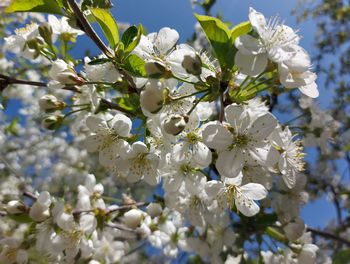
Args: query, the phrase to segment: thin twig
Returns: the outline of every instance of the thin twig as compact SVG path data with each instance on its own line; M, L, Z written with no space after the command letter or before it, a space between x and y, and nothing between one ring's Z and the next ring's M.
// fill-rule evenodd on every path
M129 115L130 116L135 116L135 114L130 111L125 109L121 107L117 104L113 102L107 100L103 98L101 100L100 98L100 103L101 103L108 107L106 108L117 110Z
M120 206L112 209L110 210L108 210L107 214L108 214L122 210L129 209L133 207L140 207L145 206L149 204L148 202L139 202L137 203L129 204Z
M0 78L4 79L8 84L22 84L35 86L40 87L47 87L47 83L41 82L36 82L24 80L18 80L8 76L0 74ZM115 103L102 98L101 101L108 109L112 109L120 111L130 116L135 116L135 114L130 111L125 109L121 107L117 104ZM81 91L75 86L66 86L61 88L62 89L71 91L77 93L81 93ZM5 86L4 89L6 88Z
M113 57L113 55L111 51L103 42L89 23L82 11L81 12L80 8L74 0L68 0L68 2L74 13L79 21L82 28L81 28L93 41L101 50L107 57Z
M350 241L338 236L334 234L323 231L308 227L307 230L315 235L330 239L335 240L342 243L348 245L346 246L350 246Z
M337 193L334 187L332 186L330 186L331 191L333 195L333 199L334 205L336 209L337 217L337 221L339 226L342 226L342 217L341 208L337 195Z
M28 191L24 191L23 194L23 196L25 196L35 201L37 200L37 196L32 193Z
M105 225L109 227L118 229L124 231L130 232L132 233L141 234L141 232L127 227L127 226L124 225L119 223L106 223Z

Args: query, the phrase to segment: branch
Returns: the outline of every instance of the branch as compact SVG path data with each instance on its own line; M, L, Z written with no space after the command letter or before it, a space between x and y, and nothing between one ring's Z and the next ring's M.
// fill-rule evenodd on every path
M34 86L41 87L48 87L47 83L41 82L37 82L24 80L20 80L1 74L0 75L0 92L1 92L5 89L6 89L9 84L21 84ZM121 107L117 104L108 100L107 100L103 98L102 97L100 102L104 104L108 109L112 109L120 111L130 116L135 116L135 114ZM60 89L67 90L77 93L81 93L81 91L75 86L65 86ZM1 83L2 79L5 82Z
M341 226L342 226L342 216L340 204L337 196L337 193L334 187L331 184L330 188L333 195L333 199L334 205L336 209L338 225Z
M150 204L147 202L137 202L139 203L135 203L124 205L122 205L118 207L114 208L110 210L107 209L106 211L106 215L122 210L129 209L135 207L140 207ZM73 215L77 216L78 215L84 213L90 213L94 211L95 210L91 209L89 210L74 210Z
M136 207L140 207L145 206L149 204L148 202L137 202L139 203L134 203L120 206L116 208L110 210L106 213L108 214L118 211L126 209L129 209L136 206Z
M81 12L80 8L74 0L68 0L68 2L73 11L76 16L78 21L81 26L81 29L88 35L104 54L108 57L113 57L113 55L111 51L103 42L99 37L92 27L89 23L82 11Z
M24 191L23 194L23 196L25 196L35 201L37 200L36 194L35 196L33 193L32 193L28 191Z
M103 98L101 98L100 103L105 105L107 108L117 110L125 113L126 114L130 115L131 116L135 116L135 114L130 111L125 109L121 107L117 104L113 102L107 100Z
M45 87L47 86L46 83L32 81L20 80L14 78L1 74L0 75L0 92L7 88L8 85L13 84L18 84L29 85L34 86Z
M338 236L334 234L319 230L313 228L307 227L307 231L308 231L314 234L315 235L330 239L335 240L346 245L350 247L350 241Z

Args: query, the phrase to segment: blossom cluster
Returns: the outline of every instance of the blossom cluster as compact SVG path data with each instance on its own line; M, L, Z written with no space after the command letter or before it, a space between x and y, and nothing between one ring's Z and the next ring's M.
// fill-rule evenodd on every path
M106 53L93 58L72 59L64 47L61 55L54 44L75 43L77 37L84 34L83 28L73 28L67 17L48 16L47 22L31 23L5 39L4 49L44 67L46 72L47 84L39 76L35 85L47 87L45 92L32 87L26 96L17 91L13 97L21 96L28 101L25 112L32 127L31 131L20 130L20 134L30 136L29 143L14 139L13 148L20 152L19 161L9 155L1 155L1 162L10 175L30 173L33 164L43 177L48 170L51 174L41 188L46 190L28 195L29 184L19 176L28 199L21 199L20 192L2 193L7 187L1 187L3 215L9 218L8 224L1 219L3 238L0 242L0 263L28 263L37 252L53 263L75 263L79 258L91 264L136 261L134 251L140 241L160 250L167 257L176 259L183 251L214 263L236 263L249 258L248 250L241 248L245 240L264 235L277 240L282 249L275 252L268 250L259 252L265 263L315 263L317 249L299 215L300 207L308 201L308 194L304 189L306 184L303 141L275 117L266 101L257 95L270 89L297 88L310 99L318 96L316 76L311 70L311 61L306 51L299 46L299 35L275 17L267 21L262 14L251 8L249 12L249 30L236 38L232 47L235 52L233 68L227 71L219 61L187 44L178 44L179 36L177 31L166 27L155 33L135 35L138 41L122 60L117 59L128 50L127 41L113 59ZM29 156L22 145L34 152L33 145L35 141L50 150ZM109 203L104 186L118 191L113 196L122 198L120 203ZM141 77L131 65L132 58L143 62ZM34 126L39 119L43 128L56 131L57 135L42 131ZM315 107L312 116L316 120L309 125L311 131L319 116ZM150 189L148 197L138 195L137 190ZM304 98L304 108L312 107L309 99ZM56 185L60 180L64 181L63 189ZM160 188L162 195L150 195ZM24 84L14 82L17 90ZM0 134L0 141L5 141L6 135ZM70 192L62 198L66 186ZM97 183L94 174L105 184ZM31 100L37 101L33 108L30 104ZM45 132L48 138L39 138ZM325 131L324 139L331 135ZM268 223L260 227L259 221ZM136 202L140 198L148 202ZM11 95L10 88L5 91Z

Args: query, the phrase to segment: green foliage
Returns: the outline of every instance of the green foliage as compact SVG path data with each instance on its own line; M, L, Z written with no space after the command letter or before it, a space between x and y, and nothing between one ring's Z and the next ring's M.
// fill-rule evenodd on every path
M117 24L110 12L106 9L96 8L91 8L90 10L92 13L94 17L100 26L111 46L114 50L117 45L119 41L119 33Z
M143 30L142 26L140 25L139 27L133 26L129 27L124 33L121 40L124 46L124 53L129 53L133 51L140 41Z
M136 77L146 77L147 75L145 68L145 63L140 57L135 54L130 54L124 61L122 67L126 70L131 74Z
M13 220L17 222L18 223L28 223L33 222L33 221L28 214L24 214L12 215L9 214L8 217Z
M106 63L110 61L110 59L104 58L98 58L93 60L92 60L87 64L92 65L97 65Z
M59 5L57 1L53 0L12 0L10 4L5 10L6 13L23 12L37 12L53 14L62 14L60 5Z
M81 4L82 11L83 10L85 10L89 8L90 7L96 8L109 9L113 7L111 0L83 0Z
M333 264L349 264L350 262L350 249L345 249L336 253L333 257Z
M244 22L238 25L230 30L226 24L219 19L214 17L206 16L195 14L196 17L207 37L219 62L220 66L223 71L232 69L234 65L234 57L237 51L234 45L234 40L239 36L248 33L250 30L250 22Z
M237 25L231 29L231 40L233 44L235 40L235 39L240 36L249 33L251 29L251 25L249 21L245 21Z
M138 94L132 93L134 94L126 94L122 96L124 97L117 97L115 100L118 105L124 109L135 114L139 114L142 113L140 106L140 99Z
M7 134L10 134L14 136L18 136L18 126L19 118L14 118L8 126L6 127L4 132Z

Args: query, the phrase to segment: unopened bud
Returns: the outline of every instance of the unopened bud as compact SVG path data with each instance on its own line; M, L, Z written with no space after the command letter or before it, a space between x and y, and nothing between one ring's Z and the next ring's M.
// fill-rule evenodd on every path
M196 54L195 53L192 55L185 55L183 61L182 60L182 65L188 73L198 76L202 73L202 63L200 57Z
M138 227L141 222L143 213L141 210L137 209L132 209L130 210L124 214L124 216L123 221L126 226L130 228L134 228Z
M162 208L160 204L156 203L151 203L145 208L147 209L147 213L153 218L158 216L161 215L162 212Z
M163 89L156 84L150 83L149 83L141 93L140 96L140 101L142 108L150 112L151 113L156 113L162 108L164 100L164 94Z
M53 95L43 95L39 100L39 105L41 110L46 112L49 113L57 110L61 110L65 107L65 103L61 101L60 101Z
M292 222L288 223L287 225L283 227L284 232L289 241L294 241L296 240L303 235L305 229L305 225L303 220L299 218Z
M62 84L73 84L82 85L86 82L83 78L79 77L73 68L73 66L60 59L57 59L52 65L51 69L49 73L50 78L59 82Z
M26 212L26 207L24 203L20 201L16 200L11 200L13 201L8 202L6 206L6 209L7 213L12 214L20 214Z
M172 135L177 135L184 130L185 127L188 121L188 118L189 117L176 114L169 117L164 120L163 127L165 132Z
M61 124L63 120L63 116L61 115L50 115L52 116L48 116L42 120L42 125L45 129L52 130L56 130Z

